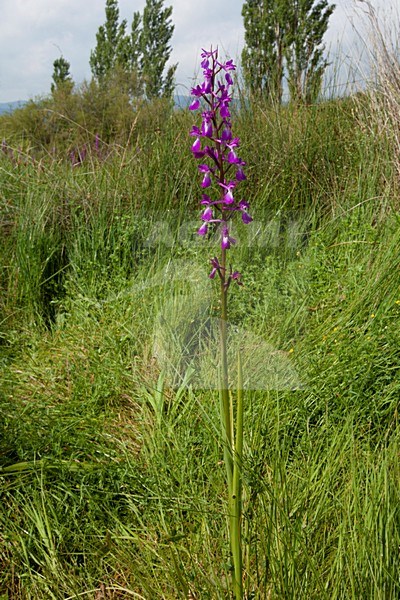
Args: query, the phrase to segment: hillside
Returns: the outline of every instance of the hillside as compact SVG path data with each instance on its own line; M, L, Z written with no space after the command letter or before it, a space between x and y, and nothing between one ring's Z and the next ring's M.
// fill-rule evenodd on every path
M0 362L2 373L0 392L0 595L10 598L211 598L229 598L229 559L226 540L226 507L217 390L202 388L202 377L216 372L212 324L218 309L218 287L208 276L214 245L197 237L202 189L188 134L196 116L155 104L125 113L114 95L108 102L95 95L86 114L75 104L30 106L0 120L0 129L7 142L0 157ZM399 185L396 130L387 107L376 94L365 94L315 105L274 108L261 103L249 104L235 115L234 124L247 166L242 195L249 201L254 222L237 228L230 257L234 268L242 273L244 285L232 288L228 307L232 336L242 342L245 373L244 517L245 587L248 598L347 599L400 597L400 507L398 500L400 441L398 422L400 331Z

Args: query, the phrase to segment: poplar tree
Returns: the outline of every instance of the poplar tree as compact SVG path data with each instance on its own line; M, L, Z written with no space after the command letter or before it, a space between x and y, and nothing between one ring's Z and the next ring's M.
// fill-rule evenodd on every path
M60 58L56 59L53 63L54 70L52 76L53 82L51 85L51 92L53 93L62 87L67 90L71 92L73 86L73 82L70 73L70 64L62 55Z
M128 63L131 70L139 70L139 62L141 54L140 43L142 18L139 12L134 12L131 25L131 29L130 36L128 39L129 52L129 56Z
M106 0L106 23L100 27L96 35L97 44L90 56L90 64L93 76L99 83L103 83L110 79L121 81L125 80L131 95L143 95L148 99L159 97L171 98L174 88L174 77L177 65L172 65L164 72L172 51L170 42L174 29L171 19L172 7L164 8L164 0L147 0L142 14L134 11L130 33L127 33L127 23L125 19L119 24L119 12L117 0Z
M290 5L287 41L285 51L290 97L294 102L302 101L308 103L313 102L317 97L320 91L322 83L322 78L328 63L324 56L325 47L322 42L328 26L329 19L335 8L335 4L330 6L328 0L321 0L316 3L312 0L293 0Z
M246 83L252 94L261 94L269 99L280 102L282 98L282 85L285 37L287 31L285 8L287 0L247 0L244 4L242 10L245 32L245 46L242 53L242 65Z
M127 64L130 49L126 39L126 30L127 24L126 19L119 23L119 10L117 0L106 0L106 8L105 6L106 19L105 24L100 26L96 35L96 48L91 52L89 61L93 76L99 81L108 76L117 65L123 67Z
M171 19L172 7L163 8L164 0L146 0L146 4L144 8L142 20L142 29L140 34L139 45L141 55L140 60L140 74L144 87L145 95L149 100L158 97L172 97L174 86L174 77L177 65L173 65L168 68L167 73L163 76L164 70L171 54L172 50L170 42L174 29Z
M319 93L327 63L323 56L324 48L322 41L328 26L328 22L335 6L329 5L328 0L253 0L246 0L242 9L245 31L245 45L242 55L242 63L245 80L252 94L261 94L270 100L282 102L283 80L286 75L291 100L309 102L313 101Z

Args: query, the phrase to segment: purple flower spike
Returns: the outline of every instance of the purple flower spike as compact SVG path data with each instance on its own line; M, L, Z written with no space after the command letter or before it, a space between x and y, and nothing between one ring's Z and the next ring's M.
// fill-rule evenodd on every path
M248 212L249 204L245 200L235 201L236 187L247 178L243 169L246 163L239 156L240 139L232 134L231 112L230 108L233 98L232 88L234 81L231 72L236 68L231 59L223 63L218 61L218 49L208 51L203 49L201 55L204 80L191 89L192 101L188 109L201 111L201 123L192 127L190 133L195 139L191 147L191 151L195 159L199 159L198 171L202 174L201 189L210 188L209 194L202 194L200 202L203 208L201 215L202 224L198 230L198 235L205 236L208 232L210 223L220 236L222 252L221 265L216 258L211 260L212 270L210 275L213 280L217 272L226 291L231 281L235 281L241 286L240 273L231 269L228 275L225 270L226 260L225 251L237 242L230 234L230 222L238 211L245 225L253 220ZM214 191L218 192L215 198Z

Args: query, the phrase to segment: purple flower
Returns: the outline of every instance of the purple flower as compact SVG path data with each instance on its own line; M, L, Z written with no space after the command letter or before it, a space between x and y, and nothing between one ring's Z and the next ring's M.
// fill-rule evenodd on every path
M234 271L230 276L232 280L236 281L238 285L243 285L243 283L239 280L241 279L241 275L238 271Z
M234 150L232 149L239 147L240 141L241 140L237 137L234 137L227 146L232 152Z
M228 155L228 162L231 164L237 164L239 159L238 158L234 150L231 150Z
M211 207L209 205L204 211L201 216L201 219L204 221L209 222L212 220L213 216L213 211Z
M201 185L202 188L206 188L210 187L212 182L211 183L211 178L209 173L206 173L203 178Z
M232 136L231 129L226 126L225 126L223 130L222 129L221 137L219 141L222 142L229 142L232 138Z
M199 138L196 138L195 142L192 144L192 148L191 149L193 153L198 153L201 149L201 142Z
M197 85L196 87L191 89L191 95L198 97L211 93L212 85L210 80L206 80L206 81L201 84L202 85Z
M222 118L230 118L231 115L229 110L227 102L225 102L221 105L220 110L220 114Z
M228 227L225 225L222 230L221 241L221 248L224 249L229 249L231 245L236 243L236 241L234 238L230 237Z
M189 110L197 110L200 106L200 100L197 98L193 100L189 107Z
M244 200L241 200L238 206L239 209L242 213L242 219L243 223L247 224L254 220L253 219L248 213L249 203Z
M212 204L212 201L210 197L206 194L202 194L202 198L201 203L203 205L209 206L208 205Z
M225 70L226 71L235 70L236 68L236 66L234 64L232 58L225 63L217 63L221 69Z
M217 272L221 277L221 270L224 271L223 267L220 264L217 258L215 256L214 258L210 260L211 266L212 264L212 269L209 275L210 279L214 279L216 274Z
M217 151L215 148L208 146L206 146L204 150L205 154L211 158L216 164L218 167L219 165L219 156Z
M200 128L195 125L194 125L191 130L189 135L195 137L200 137L202 136L202 132L201 132Z
M234 199L232 191L234 188L236 184L236 183L232 181L227 184L220 182L219 185L226 190L226 191L223 197L223 202L226 204L230 205L234 203Z
M204 222L202 226L197 230L198 235L205 236L207 234L208 230L208 223L206 222Z
M200 164L198 167L199 171L204 174L203 181L202 179L201 187L204 188L210 187L212 183L211 178L211 174L210 176L211 171L210 167L206 164Z
M205 151L201 150L201 142L199 136L192 145L191 150L195 158L201 158L205 155Z
M209 115L204 115L201 129L202 133L203 136L211 138L213 135L213 126L211 120L210 121Z
M211 50L209 51L202 48L202 50L201 57L205 59L209 58L213 58L216 59L218 55L218 48L214 49L216 50Z
M246 180L246 176L244 173L242 168L240 167L239 167L236 172L236 177L237 181L242 181Z

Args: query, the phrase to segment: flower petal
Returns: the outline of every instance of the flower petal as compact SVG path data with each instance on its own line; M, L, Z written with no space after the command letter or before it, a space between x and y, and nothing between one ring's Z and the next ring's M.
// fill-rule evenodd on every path
M189 110L197 110L200 106L200 100L197 98L193 100L189 107Z

